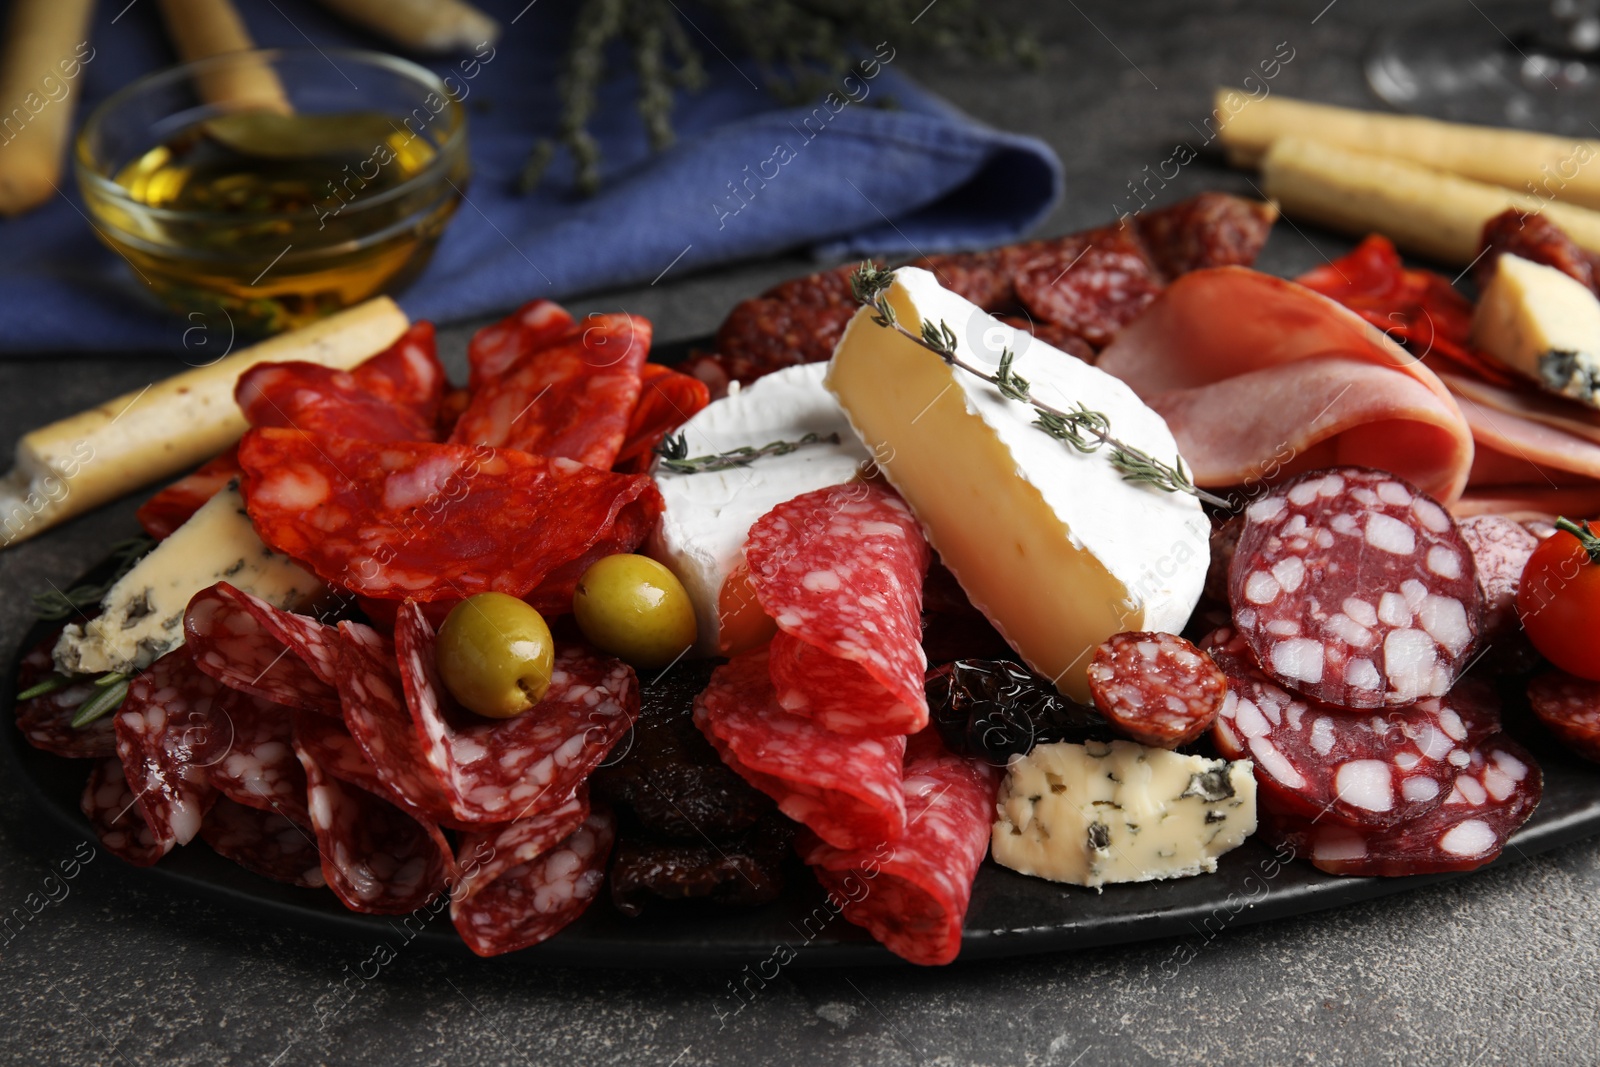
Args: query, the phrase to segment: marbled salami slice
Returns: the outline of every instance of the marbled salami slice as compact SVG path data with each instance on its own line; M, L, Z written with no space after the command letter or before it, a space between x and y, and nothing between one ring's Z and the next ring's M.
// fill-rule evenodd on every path
M615 832L614 819L608 812L596 810L569 836L535 858L505 870L466 900L452 899L451 917L463 941L479 956L498 955L543 942L578 919L600 893Z
M1002 769L950 754L932 729L913 737L907 747L902 787L908 819L903 837L841 850L804 831L798 849L846 920L861 926L897 955L919 965L940 965L954 960L960 951L963 924L977 871L987 852Z
M155 494L136 511L135 518L148 535L158 540L164 539L182 525L216 493L241 476L236 445Z
M134 792L128 785L121 759L113 756L98 761L91 772L80 801L80 809L90 823L102 845L111 853L135 866L150 866L162 858L176 843L170 836L159 838L145 821Z
M1444 698L1427 698L1408 707L1363 713L1331 706L1283 689L1257 668L1245 641L1224 632L1206 641L1210 654L1227 676L1228 691L1211 735L1220 753L1229 759L1253 759L1262 809L1297 816L1378 828L1402 826L1439 807L1478 743L1499 730L1499 701L1489 686L1472 678L1461 681Z
M1410 484L1385 472L1355 466L1308 473L1282 484L1250 505L1230 570L1230 601L1237 627L1248 640L1263 669L1281 683L1326 703L1347 708L1400 707L1445 694L1468 662L1481 630L1483 600L1470 550L1444 508Z
M652 331L648 320L625 314L589 315L562 339L531 352L494 379L474 389L470 404L457 421L450 437L453 443L520 450L552 458L566 458L599 469L610 469L622 447L641 388L641 371L649 352Z
M509 719L485 719L456 706L436 672L436 633L413 602L401 607L396 625L395 642L401 678L423 765L442 786L450 817L463 823L498 823L525 818L561 802L586 780L638 718L640 704L637 678L629 666L576 645L558 645L549 689L542 701L529 711ZM381 758L369 750L374 763L384 770Z
M1097 349L1106 346L1117 333L1159 295L1165 284L1133 226L1119 224L1102 227L1050 243L1031 253L1014 275L1014 284L1021 303L1036 318L1070 330Z
M265 543L308 566L331 585L378 599L450 600L493 589L520 598L535 594L553 602L566 596L566 611L579 576L578 564L600 555L630 551L644 540L662 507L660 495L649 476L615 474L517 451L417 442L380 443L305 435L293 430L259 429L246 434L240 449L245 499L253 522Z
M237 692L224 698L223 706L230 729L224 754L208 763L206 773L209 783L232 802L290 818L300 825L309 827L310 821L306 808L307 782L293 747L294 730L293 709Z
M1576 677L1560 671L1553 671L1531 680L1527 688L1528 699L1536 716L1562 743L1587 759L1600 761L1600 682Z
M452 896L456 903L463 904L490 887L497 880L516 867L532 862L579 829L589 817L591 810L587 788L581 786L569 796L535 814L508 823L463 833L456 850L457 863L461 871L461 879Z
M200 831L200 838L221 856L256 874L277 881L308 888L326 887L314 834L308 819L301 823L274 812L241 805L223 796L206 816Z
M573 318L563 307L551 301L542 299L527 303L510 316L478 330L469 341L467 353L469 365L469 389L476 391L498 379L526 355L558 340L574 328Z
M98 691L91 680L86 680L28 700L16 702L14 709L16 725L31 746L68 758L89 758L98 759L115 756L114 717L104 716L80 728L71 727L71 721L79 707ZM23 692L54 674L52 651L61 633L58 628L28 651L20 663L14 692Z
M1501 733L1484 740L1473 752L1445 801L1431 813L1387 830L1370 830L1282 815L1268 815L1263 819L1261 835L1289 847L1319 869L1335 875L1390 877L1473 870L1497 859L1509 837L1531 816L1542 796L1542 772L1529 753Z
M1192 742L1211 727L1221 707L1228 688L1224 675L1214 662L1187 640L1174 634L1149 632L1125 632L1113 636L1096 649L1087 673L1095 705L1122 734L1143 744L1168 749Z
M229 687L285 706L325 713L338 713L337 675L338 645L336 629L308 616L281 610L222 581L194 595L184 617L185 640L199 669Z
M1497 642L1520 632L1520 622L1516 609L1516 596L1525 567L1540 539L1521 524L1503 515L1480 515L1463 519L1458 524L1461 536L1472 552L1478 581L1484 595L1484 609L1482 637L1485 642Z
M646 362L642 368L640 397L631 415L623 443L612 466L613 470L631 473L647 473L655 459L654 450L666 435L676 430L706 406L710 398L707 385L698 379L659 364Z
M849 737L830 731L811 719L783 710L776 701L765 648L737 656L714 672L709 686L695 700L694 721L734 772L775 800L783 814L810 827L821 839L843 849L867 848L899 837L906 825L905 799L900 787L905 743L904 736Z
M762 609L775 620L781 633L772 641L770 667L779 705L837 733L862 736L915 733L928 723L928 711L922 683L927 664L921 643L922 590L931 554L914 517L898 495L882 486L857 482L809 492L775 507L752 526L744 549L751 582Z

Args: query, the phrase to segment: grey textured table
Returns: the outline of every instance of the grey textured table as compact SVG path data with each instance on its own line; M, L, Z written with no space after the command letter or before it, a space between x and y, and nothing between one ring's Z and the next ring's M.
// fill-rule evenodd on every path
M115 878L103 854L0 950L0 1059L14 1063L229 1064L603 1064L816 1063L922 1064L1269 1063L1595 1063L1600 1056L1600 842L1591 841L1466 880L1340 911L1225 932L1176 969L1170 942L932 971L786 971L735 1016L725 974L534 970L441 959L407 949L370 981L355 980L337 1017L320 1026L334 990L370 955L371 945L315 937ZM1070 196L1045 229L1056 233L1107 220L1129 190L1183 141L1196 143L1213 84L1237 84L1286 40L1294 52L1272 89L1335 102L1370 105L1358 59L1388 4L1341 1L1136 4L1082 1L1028 16L1041 28L1047 63L1038 74L969 70L907 57L929 83L987 121L1046 137L1066 160ZM82 358L0 364L0 436L10 436L180 368L175 358ZM0 556L0 647L9 653L28 623L28 595L69 580L133 526L130 498ZM583 310L625 308L652 318L664 339L708 332L737 299L810 266L791 258L573 302ZM0 913L41 891L56 856L25 854L10 836L0 846ZM1292 274L1349 247L1338 239L1280 224L1264 259L1265 269ZM1249 191L1247 179L1204 160L1188 165L1160 196L1164 202L1212 187ZM459 362L467 328L444 331L444 349ZM1467 0L1457 0L1463 20L1481 17Z

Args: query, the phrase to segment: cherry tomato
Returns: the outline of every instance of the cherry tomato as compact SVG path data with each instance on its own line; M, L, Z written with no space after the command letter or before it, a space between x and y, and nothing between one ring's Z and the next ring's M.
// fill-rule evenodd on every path
M1537 650L1559 668L1578 677L1600 680L1600 537L1589 531L1587 522L1580 526L1561 518L1558 531L1536 547L1523 572L1517 596L1517 608L1527 634Z

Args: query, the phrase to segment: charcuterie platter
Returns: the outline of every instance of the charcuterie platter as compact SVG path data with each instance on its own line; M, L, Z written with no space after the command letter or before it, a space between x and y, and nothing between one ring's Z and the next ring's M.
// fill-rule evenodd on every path
M139 509L148 539L54 599L18 656L12 756L49 832L81 838L199 892L361 934L403 918L438 946L566 964L947 962L1201 932L1372 898L1600 832L1600 660L1579 627L1600 569L1600 539L1581 522L1596 452L1584 353L1531 352L1585 308L1562 234L1489 224L1477 306L1373 237L1345 259L1292 281L1249 269L1277 217L1272 204L1210 193L1137 218L1031 245L829 270L787 283L737 306L716 336L688 351L653 346L649 322L626 313L573 317L542 299L472 337L464 386L447 380L431 329L369 306L319 323L310 346L286 336L163 388L200 430L132 442L138 424L48 427L24 439L14 481L38 496L83 440L200 464ZM104 490L92 447L79 487L28 508L44 522Z

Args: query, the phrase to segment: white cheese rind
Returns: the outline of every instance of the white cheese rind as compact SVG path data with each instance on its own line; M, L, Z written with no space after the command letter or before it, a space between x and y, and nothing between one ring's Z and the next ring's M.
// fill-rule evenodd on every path
M183 615L194 594L222 580L279 607L293 610L310 604L326 590L319 580L286 557L267 548L254 531L237 488L230 487L219 492L105 593L102 613L87 622L67 625L54 650L56 668L66 674L90 674L141 669L183 642Z
M764 457L747 466L692 474L673 473L658 466L653 475L666 505L645 551L674 572L694 603L698 627L697 651L705 656L717 654L719 629L718 599L725 579L740 562L750 526L777 505L802 494L850 481L871 457L856 438L836 399L822 386L827 364L815 363L790 367L766 376L734 394L710 404L681 427L690 455L711 455L744 446L760 447L778 440L795 441L810 433L839 436L839 443L811 444L786 455Z
M1094 888L1110 883L1151 881L1215 872L1218 857L1241 844L1256 828L1256 786L1251 762L1214 760L1121 741L1106 743L1041 745L1010 763L999 793L991 846L995 862L1024 874Z
M969 595L1031 667L1079 701L1088 700L1086 672L1091 650L1110 635L1125 630L1181 631L1200 596L1209 560L1209 523L1195 497L1126 482L1103 452L1083 454L1034 427L1034 409L874 321L865 308L851 321L832 358L827 382L886 477L911 505L933 546ZM1177 445L1164 421L1119 380L1006 325L957 295L947 291L925 270L901 268L888 295L902 325L918 334L924 322L944 322L955 332L962 361L992 372L1002 346L1017 352L1013 370L1030 382L1033 398L1064 410L1083 404L1106 415L1116 437L1170 463L1178 457ZM983 353L970 339L983 338Z
M1600 407L1600 299L1585 285L1560 270L1507 253L1502 254L1475 310L1472 337L1474 344L1508 366L1536 380L1547 389L1594 407Z

